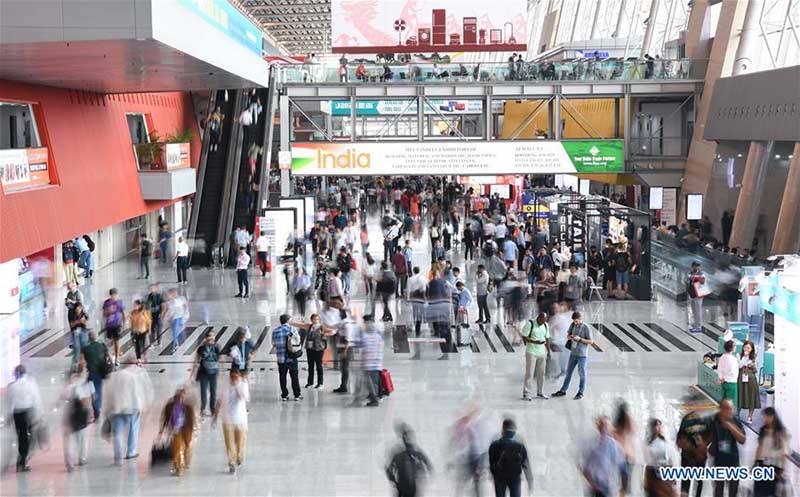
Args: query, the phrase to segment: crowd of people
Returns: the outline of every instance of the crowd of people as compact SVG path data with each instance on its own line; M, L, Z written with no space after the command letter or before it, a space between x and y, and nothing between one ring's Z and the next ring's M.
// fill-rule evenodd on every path
M544 229L500 198L436 178L376 178L357 183L342 178L326 185L302 180L296 189L320 190L315 222L306 235L296 234L288 241L282 271L289 303L266 342L275 350L281 401L303 401L299 362L308 361L305 388L325 389L325 362L330 361L339 373L339 384L331 393L351 396L354 405L377 407L392 388L384 370L384 324L408 318L415 337L439 344L443 361L459 347L469 347L474 333L490 325L526 349L520 399L530 401L567 396L576 368L580 382L572 399L581 400L587 391L588 357L594 345L592 329L583 322L584 299L593 283L602 283L611 298L625 299L636 265L624 236L600 249L592 246L583 262ZM138 456L137 439L140 416L154 401L148 374L140 366L169 329L174 352L180 348L180 335L189 317L189 303L178 287L164 291L155 283L128 308L113 287L101 308L102 331L90 329L80 289L69 279L65 301L73 345L64 424L66 470L86 463L85 430L93 422L103 423L103 430L114 443L114 464ZM201 418L222 419L228 469L234 474L245 460L252 360L258 351L247 329L239 329L227 351L215 343L215 334L208 330L196 350L189 383L179 387L163 408L158 439L168 443L175 475L186 472ZM520 495L522 478L532 487L531 462L512 419L503 420L500 438L488 444L474 433L484 418L478 408L457 421L452 436L463 457L464 483L474 480L477 494L484 469L492 475L497 495ZM586 450L580 469L592 495L611 496L617 480L625 493L630 489L635 429L623 403L611 419L597 417L597 437ZM698 462L701 453L714 455L714 465L739 465L738 448L747 436L734 408L751 406L726 395L718 415L706 419L693 410L680 426L677 441L683 463ZM385 473L401 495L416 495L419 480L434 469L406 424L397 426L402 444L393 452ZM12 385L13 417L20 438L17 470L27 471L27 442L41 406L37 388L21 366ZM264 232L255 238L242 226L231 236L240 297L250 296L249 271L257 265L263 277L273 270ZM658 419L648 425L644 463L646 495L673 496L676 488L661 480L657 468L677 463ZM782 469L788 436L774 410L764 410L765 423L759 436L758 463ZM125 359L120 352L120 337L129 327L133 336L135 358ZM375 247L366 219L378 217L381 244ZM549 395L544 389L547 378L562 385ZM228 376L225 393L217 395L219 375ZM775 495L774 489L757 487L756 495ZM736 362L735 374L753 364ZM176 245L175 259L181 256L182 238ZM187 280L178 268L179 284ZM722 387L729 389L727 371ZM249 255L255 246L256 261Z

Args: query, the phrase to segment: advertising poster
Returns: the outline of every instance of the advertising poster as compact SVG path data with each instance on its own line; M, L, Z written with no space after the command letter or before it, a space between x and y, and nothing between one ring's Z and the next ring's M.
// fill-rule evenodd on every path
M662 196L661 221L666 222L668 226L677 225L677 189L673 188L664 188Z
M502 0L490 2L479 0L446 1L442 0L331 0L332 32L332 49L334 53L394 53L473 52L525 52L528 37L527 26L527 0Z
M32 149L16 149L0 150L0 179L3 189L6 193L50 184L50 177L48 165L48 148L34 148Z
M623 140L589 140L555 141L534 140L528 141L467 142L427 142L385 143L363 142L337 143L292 143L292 173L301 176L355 176L378 175L454 175L596 173L624 172Z
M167 170L173 170L191 167L190 158L190 143L167 143L165 147L165 164Z
M269 245L271 249L271 257L273 260L280 256L284 255L290 236L294 230L297 213L294 208L273 208L269 209L264 209L261 217L257 218L257 222L259 233L263 231L269 240Z

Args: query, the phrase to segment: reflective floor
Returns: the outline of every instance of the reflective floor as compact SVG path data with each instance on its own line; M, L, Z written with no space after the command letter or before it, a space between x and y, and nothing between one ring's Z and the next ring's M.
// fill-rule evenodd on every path
M661 418L672 441L682 412L682 401L695 379L696 361L713 347L726 322L717 308L707 307L703 334L687 334L687 308L657 294L655 302L593 302L584 304L585 321L593 326L598 349L590 352L588 385L584 400L565 398L525 402L521 400L524 352L503 324L503 317L492 307L494 324L480 328L471 323L472 347L461 347L446 361L435 360L441 355L436 345L423 346L421 360L411 360L414 344L408 343L410 307L394 302L395 323L385 326L385 366L392 374L396 391L375 409L351 406L352 397L330 393L338 385L339 372L326 366L324 390L305 390L302 402L280 402L275 359L270 353L270 333L282 311L292 313L281 272L266 278L252 276L251 299L234 299L236 280L234 271L191 269L188 285L181 287L190 302L191 316L177 352L170 351L166 334L160 347L148 349L146 367L156 390L156 403L143 419L138 459L126 461L122 468L112 467L112 446L100 437L98 425L90 427L89 463L70 474L64 469L60 424L62 404L56 400L63 387L63 373L69 365L62 289L51 289L45 318L21 337L23 361L41 386L52 431L50 449L33 454L30 474L5 473L0 480L0 495L165 495L372 496L393 494L384 472L388 452L398 443L394 428L401 421L413 426L418 443L435 466L422 494L433 496L455 495L462 478L456 467L458 451L449 437L455 421L471 407L481 406L490 437L498 433L502 417L515 417L533 463L534 496L579 496L586 490L577 465L583 444L592 434L594 416L611 413L617 398L628 400L642 441L647 418ZM157 431L157 414L176 386L186 381L198 338L211 326L221 344L226 344L238 327L248 327L259 348L252 367L247 459L241 472L228 475L221 427L202 422L189 470L182 478L172 476L166 467L149 468L149 451ZM82 287L97 329L98 306L111 286L117 287L126 305L146 292L146 282L138 279L138 264L124 260L98 272L93 280ZM355 314L361 316L367 303L358 271L352 281L357 291L351 302ZM155 267L151 281L160 281L166 289L176 280L171 266ZM13 426L2 429L3 464L13 452ZM414 242L416 263L427 269L428 249L425 238ZM741 463L751 466L757 434L750 430ZM561 382L549 379L544 390L549 394L557 390ZM381 247L378 227L371 231L373 247ZM129 335L121 343L126 354L133 355ZM634 495L642 495L638 476L634 478ZM490 494L491 482L483 479L484 496ZM305 384L306 362L301 363L301 384ZM453 257L455 265L465 266L459 253ZM797 467L791 467L790 476L798 483ZM478 317L473 308L470 323Z

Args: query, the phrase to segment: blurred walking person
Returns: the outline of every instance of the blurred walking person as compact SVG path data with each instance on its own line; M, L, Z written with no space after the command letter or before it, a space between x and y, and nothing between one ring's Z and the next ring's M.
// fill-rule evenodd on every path
M63 422L64 458L67 472L72 472L75 465L82 466L87 463L88 439L86 435L88 425L94 421L92 409L92 402L95 390L93 383L89 381L85 373L85 369L81 369L72 374L62 396L62 400L67 404Z
M656 419L650 419L650 432L647 438L646 451L646 463L644 475L644 489L646 497L675 497L675 481L661 480L660 468L674 466L674 458L672 448L665 438L662 432L662 424L660 420Z
M146 337L150 331L152 318L148 310L143 305L140 299L136 299L134 303L130 316L130 321L132 338L134 345L137 364L141 364L142 357L144 353L146 345Z
M407 424L401 424L395 429L403 444L392 452L386 470L387 479L395 486L398 497L415 497L420 494L421 480L432 472L433 468L431 463L427 456L415 445L413 432Z
M109 289L109 296L104 302L102 308L104 327L108 339L112 341L114 349L114 362L115 366L119 366L119 341L121 336L122 328L125 322L125 308L122 302L118 297L118 292L116 288Z
M166 430L170 434L172 442L173 471L176 476L182 476L190 464L191 460L192 447L197 429L197 419L194 405L187 395L185 387L181 386L167 403L162 411L161 426L158 437L159 439Z
M150 285L150 291L146 297L145 304L151 315L150 334L150 347L156 344L160 347L161 320L166 313L166 302L157 284Z
M624 456L617 442L608 434L608 420L604 415L597 418L596 425L598 432L598 436L589 446L582 464L582 473L589 487L589 494L593 497L610 497L614 495L612 483L616 474L620 472L624 464Z
M166 304L167 312L165 317L170 326L172 333L172 352L176 353L180 345L179 338L189 314L188 303L185 297L178 294L177 289L173 288L168 291L168 298Z
M104 406L103 410L104 418L110 421L113 439L114 466L122 465L124 431L127 430L127 450L124 455L124 459L132 459L138 457L138 437L141 415L153 401L153 393L152 384L148 374L144 369L134 365L127 366L111 374L108 380Z
M524 471L528 489L528 495L532 494L533 478L525 445L514 439L516 432L516 423L510 419L504 419L502 426L502 435L500 439L494 441L489 448L489 466L493 477L496 497L504 497L508 494L512 497L521 497L521 476Z
M230 381L228 389L222 400L218 402L214 409L214 423L220 411L223 413L223 430L229 471L232 475L244 462L246 449L248 422L247 404L250 400L249 386L248 382L242 380L238 371L233 368L230 372Z
M27 463L30 449L32 426L42 412L42 401L38 385L35 380L28 375L23 365L18 365L14 370L14 381L8 386L6 403L9 412L13 418L17 439L18 455L16 467L17 472L26 472L31 470Z

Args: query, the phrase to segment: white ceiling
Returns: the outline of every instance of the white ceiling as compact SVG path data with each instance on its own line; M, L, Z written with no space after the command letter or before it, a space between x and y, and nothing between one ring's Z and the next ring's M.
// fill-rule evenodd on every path
M253 83L232 73L223 70L154 40L101 40L82 42L49 42L0 44L0 79L17 80L44 85L109 93L168 91L252 87Z

